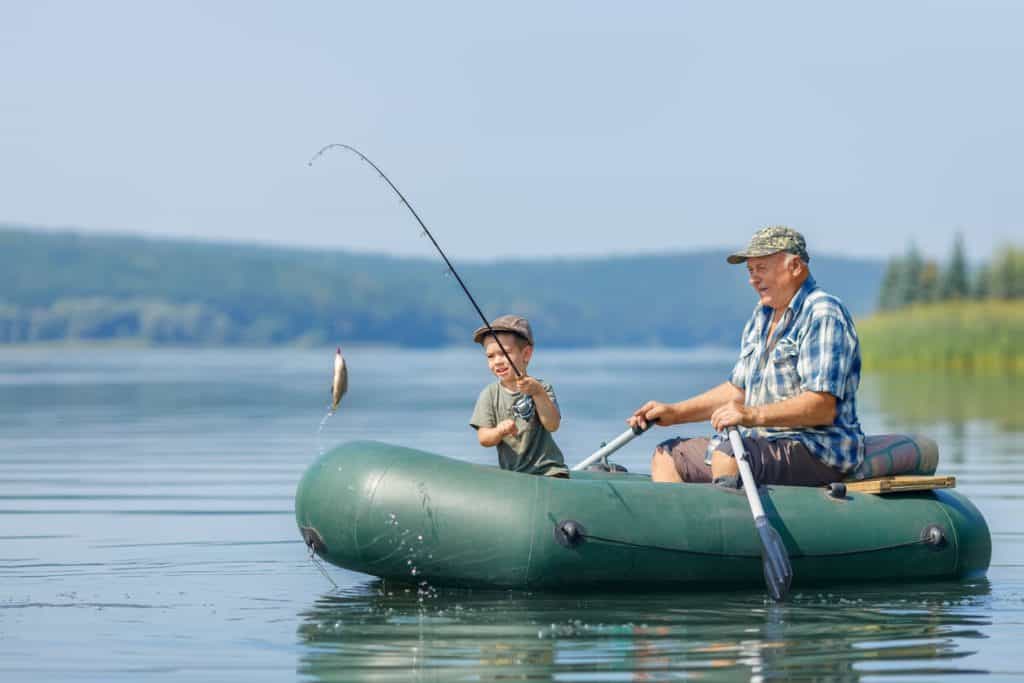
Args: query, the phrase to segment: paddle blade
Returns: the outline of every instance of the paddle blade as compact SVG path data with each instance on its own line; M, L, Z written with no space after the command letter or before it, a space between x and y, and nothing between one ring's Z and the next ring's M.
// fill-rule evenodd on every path
M775 602L781 602L787 597L790 587L793 575L787 552L778 533L768 522L764 516L756 518L756 526L761 542L764 574L769 593Z

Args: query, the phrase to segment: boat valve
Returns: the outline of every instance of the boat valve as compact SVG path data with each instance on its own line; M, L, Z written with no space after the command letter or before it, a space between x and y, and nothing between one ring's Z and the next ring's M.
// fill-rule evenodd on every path
M561 545L568 548L572 548L578 545L585 539L586 531L582 524L574 520L562 520L555 525L554 532L555 540Z
M841 482L833 482L828 485L828 495L833 498L842 499L846 497L847 488L845 484Z
M947 542L946 535L943 529L938 525L933 524L927 526L922 530L921 537L921 541L935 550L939 550L945 546Z

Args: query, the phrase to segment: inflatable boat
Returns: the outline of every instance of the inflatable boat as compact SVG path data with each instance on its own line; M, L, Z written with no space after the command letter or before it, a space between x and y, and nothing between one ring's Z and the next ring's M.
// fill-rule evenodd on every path
M609 471L580 471L565 479L526 475L386 443L364 441L345 444L323 455L309 467L298 485L295 508L298 527L309 549L331 564L390 580L436 586L548 589L608 587L676 589L763 585L761 549L744 491L703 484L654 484L647 475ZM771 486L758 489L769 521L781 537L792 564L795 586L874 581L908 581L983 577L990 563L991 543L987 524L975 505L952 488L877 494L842 489ZM869 457L852 479L865 479L895 472L933 474L938 457L933 443L904 437L871 437Z

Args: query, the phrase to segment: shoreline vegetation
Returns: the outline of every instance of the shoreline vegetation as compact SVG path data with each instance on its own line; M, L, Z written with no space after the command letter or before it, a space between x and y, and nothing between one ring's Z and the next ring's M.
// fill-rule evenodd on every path
M878 312L857 324L865 370L934 370L961 373L1024 375L1024 250L1011 245L1005 245L996 250L991 261L971 271L967 267L962 236L957 234L948 263L943 266L923 258L913 244L903 256L890 259L879 291Z
M1024 376L1024 299L1010 300L964 300L917 304L900 309L880 312L857 322L865 371L893 371L938 370L962 373L995 374L1011 373Z

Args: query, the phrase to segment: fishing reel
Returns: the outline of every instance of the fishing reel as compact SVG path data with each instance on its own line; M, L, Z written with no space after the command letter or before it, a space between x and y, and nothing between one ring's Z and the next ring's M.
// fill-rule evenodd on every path
M535 403L531 396L524 394L513 403L512 412L514 416L528 422L532 419L536 411Z

